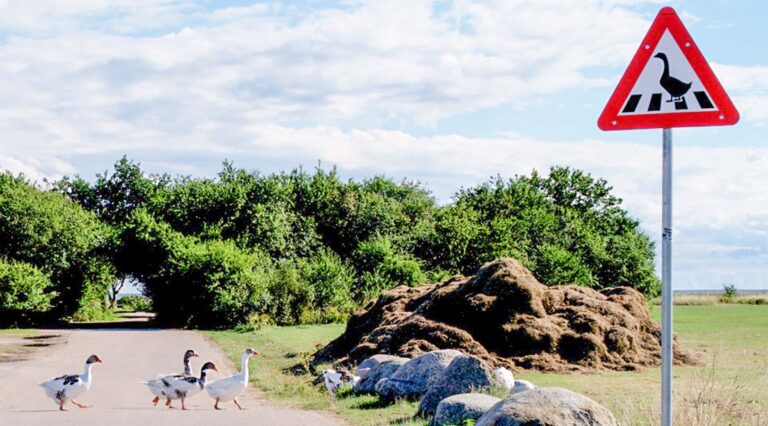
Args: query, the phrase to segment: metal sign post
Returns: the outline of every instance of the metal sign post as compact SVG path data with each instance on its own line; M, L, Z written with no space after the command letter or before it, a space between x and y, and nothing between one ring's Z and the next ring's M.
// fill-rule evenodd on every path
M619 130L663 128L662 211L662 314L661 337L662 383L662 426L672 425L673 299L671 268L672 221L672 127L716 126L732 125L738 122L739 114L673 8L665 7L660 10L601 114L597 122L599 128L606 131Z
M671 274L672 218L672 130L666 127L663 131L662 195L662 333L661 337L662 343L662 426L668 426L672 425L672 383L673 341L672 327L673 317L673 296Z

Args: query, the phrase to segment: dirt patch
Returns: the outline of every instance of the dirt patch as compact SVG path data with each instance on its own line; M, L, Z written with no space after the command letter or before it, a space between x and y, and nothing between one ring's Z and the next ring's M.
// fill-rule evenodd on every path
M480 357L493 365L556 372L606 370L632 370L660 364L660 326L650 317L647 303L643 295L632 288L618 287L600 291L572 285L548 287L542 284L515 259L500 259L483 266L473 278L455 277L446 282L413 288L402 286L385 293L349 319L345 333L317 353L315 359L348 365L355 364L374 354L381 353L412 357L431 350L452 348ZM696 364L696 359L675 344L675 361L679 364Z
M16 362L26 360L34 357L41 348L46 348L66 342L66 336L59 334L51 334L41 335L21 333L17 334L0 334L0 362Z

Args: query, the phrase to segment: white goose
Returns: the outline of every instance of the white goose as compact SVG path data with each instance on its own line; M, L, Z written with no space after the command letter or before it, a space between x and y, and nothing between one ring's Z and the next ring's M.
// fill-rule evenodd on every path
M233 401L241 411L243 408L236 398L244 392L248 385L249 378L248 365L248 361L250 357L260 355L253 349L249 348L244 350L241 359L241 370L238 374L212 382L206 388L209 396L215 400L214 408L220 410L219 403L223 402Z
M163 374L159 375L154 379L148 380L140 383L147 385L149 389L156 397L152 400L154 406L157 405L161 397L166 398L166 406L169 408L174 408L171 404L173 399L177 399L175 394L171 388L169 380L173 378L178 378L192 375L191 364L191 358L195 357L199 357L199 354L195 351L190 349L185 352L183 359L184 370L182 374Z
M167 380L172 393L174 394L174 399L181 399L182 410L187 410L185 403L186 399L198 393L204 389L206 385L206 378L208 370L218 371L214 363L210 362L206 362L201 369L200 377L184 376L173 377Z
M512 394L536 388L534 384L526 380L515 380L511 371L503 367L501 367L494 370L494 374L508 393Z
M47 396L54 400L59 406L59 410L66 411L63 404L67 401L70 401L80 408L88 408L91 406L79 403L75 399L90 389L92 381L91 369L94 363L103 363L102 359L96 355L91 355L86 361L83 374L79 375L64 375L50 379L40 384L46 392Z

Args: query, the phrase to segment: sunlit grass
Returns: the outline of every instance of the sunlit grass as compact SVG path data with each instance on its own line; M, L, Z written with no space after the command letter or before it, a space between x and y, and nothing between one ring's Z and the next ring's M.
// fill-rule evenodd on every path
M686 425L732 424L747 425L768 424L768 357L764 356L768 343L768 305L704 305L700 306L676 306L675 311L675 332L684 348L698 352L702 366L674 367L677 424ZM353 397L337 400L328 396L321 385L312 385L313 376L291 374L286 369L307 362L310 354L320 345L331 340L343 332L343 325L267 327L250 333L222 332L207 332L235 362L243 348L253 346L265 355L252 364L253 382L270 399L303 408L327 410L338 414L353 424L366 425L401 424L422 426L425 422L410 418L417 410L417 403L401 403L385 408L375 407L376 397ZM638 372L605 372L589 374L554 374L520 371L516 376L532 381L540 386L559 386L587 395L612 410L623 425L658 424L660 393L660 369L649 368ZM651 307L655 319L660 318L660 307Z

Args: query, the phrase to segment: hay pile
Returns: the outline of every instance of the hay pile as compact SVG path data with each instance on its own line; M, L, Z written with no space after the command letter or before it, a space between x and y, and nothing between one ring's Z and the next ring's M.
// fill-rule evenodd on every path
M472 278L456 277L442 283L413 288L402 286L386 293L349 319L345 333L317 353L316 360L351 365L379 353L411 357L433 350L452 348L481 358L496 366L526 368L547 371L631 370L660 364L660 326L650 318L646 301L642 294L630 288L614 288L598 291L573 285L549 287L542 284L515 259L501 259L484 265ZM675 345L675 358L678 363L695 363L694 359Z

